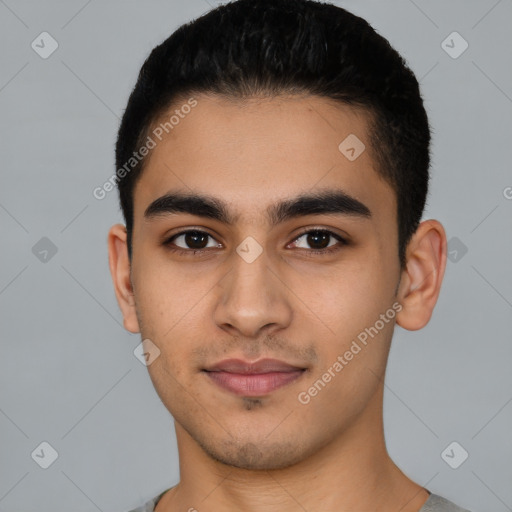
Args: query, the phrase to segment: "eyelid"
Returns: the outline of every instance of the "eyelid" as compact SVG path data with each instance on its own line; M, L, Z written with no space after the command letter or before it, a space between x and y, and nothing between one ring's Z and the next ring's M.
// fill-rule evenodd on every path
M186 234L190 232L197 232L209 235L211 237L217 240L218 236L217 234L212 232L213 231L209 229L201 226L191 226L184 228L178 228L178 230L174 232L173 231L167 232L162 236L162 240L164 244L170 240L180 235Z
M341 233L334 228L321 226L309 226L301 229L298 234L295 235L293 242L297 238L303 235L313 231L314 232L318 231L323 232L327 232L338 237L343 240L347 243L349 243L350 239L349 235L342 232Z

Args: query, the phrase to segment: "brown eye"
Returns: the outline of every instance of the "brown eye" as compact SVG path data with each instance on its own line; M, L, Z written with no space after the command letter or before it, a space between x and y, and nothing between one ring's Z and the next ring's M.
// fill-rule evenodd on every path
M339 250L342 246L347 244L346 240L340 236L328 230L320 229L313 229L305 232L295 239L293 245L300 248L309 249L309 247L299 246L297 241L304 239L303 244L312 248L308 252L315 254L327 254ZM338 243L335 243L337 239Z
M165 242L165 245L169 246L172 250L176 250L184 252L201 251L208 248L208 238L214 239L209 233L198 230L186 230L188 231L183 231L174 235ZM219 247L220 244L214 244L209 246L210 247Z
M329 246L329 242L332 237L329 233L321 232L315 231L317 232L311 232L306 235L306 240L309 245L312 245L312 248L317 249L324 249Z

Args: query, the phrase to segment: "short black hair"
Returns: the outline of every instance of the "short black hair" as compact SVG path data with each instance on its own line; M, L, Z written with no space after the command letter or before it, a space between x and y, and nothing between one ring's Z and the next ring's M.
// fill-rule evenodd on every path
M394 190L397 202L398 254L401 267L405 266L406 247L420 222L428 195L430 155L430 128L416 78L399 53L363 19L333 4L308 0L238 0L220 6L181 26L161 44L154 48L142 66L121 121L116 146L117 183L121 208L126 222L128 250L131 260L132 246L134 188L147 159L133 160L133 153L143 145L152 126L175 102L194 94L216 94L232 98L269 97L292 94L310 94L337 101L368 113L370 146L379 174ZM132 169L126 172L126 163L131 159L134 164Z

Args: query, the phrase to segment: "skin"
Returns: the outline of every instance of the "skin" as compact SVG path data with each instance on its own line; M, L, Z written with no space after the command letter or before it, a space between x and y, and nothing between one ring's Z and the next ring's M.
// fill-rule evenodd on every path
M156 391L174 418L180 459L180 483L165 494L156 507L157 512L196 509L200 512L249 511L346 511L417 512L428 498L428 491L408 478L391 460L385 446L382 411L385 370L395 322L407 330L419 330L428 323L439 294L446 263L446 234L436 219L422 222L408 245L406 269L399 268L395 193L378 175L368 139L366 114L315 96L285 96L237 101L210 95L196 95L198 104L153 150L134 192L133 260L128 259L125 226L118 224L110 229L108 239L110 267L126 330L152 340L162 353L147 367ZM254 361L265 357L278 359L308 369L299 379L256 400L233 394L215 385L201 369L230 357ZM342 189L368 206L373 215L368 219L347 215L307 215L271 227L264 211L279 200L322 189ZM233 226L187 213L163 215L145 221L144 210L161 195L176 190L209 194L225 201L238 220ZM298 393L309 389L365 329L371 326L396 302L402 309L307 405L298 402ZM163 242L173 234L192 227L209 233L207 254L193 256L183 237L174 240L175 245L190 252L188 256L170 252ZM327 229L351 240L330 255L309 254L316 247L299 230L309 227ZM355 161L349 161L337 147L351 132L366 144L366 149ZM235 250L250 235L263 248L260 257L248 264ZM333 237L327 242L331 247L339 242Z

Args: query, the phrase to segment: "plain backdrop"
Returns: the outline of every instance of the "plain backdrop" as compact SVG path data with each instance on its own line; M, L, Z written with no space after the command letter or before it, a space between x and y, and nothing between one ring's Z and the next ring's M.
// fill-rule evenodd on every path
M179 481L178 462L172 418L155 393L145 367L133 354L141 338L124 331L108 268L106 237L110 225L122 221L115 190L99 201L91 193L114 173L114 145L119 122L139 70L149 51L181 25L217 5L212 0L90 1L1 0L0 4L1 242L0 291L1 338L0 381L0 512L127 511ZM421 332L396 329L389 361L384 408L385 432L390 454L403 471L420 484L475 512L512 511L512 333L512 174L511 170L512 100L512 4L511 0L346 1L335 3L367 19L403 55L419 79L433 130L432 184L425 218L439 218L448 232L450 256L440 298L431 322ZM58 456L46 470L40 467Z

